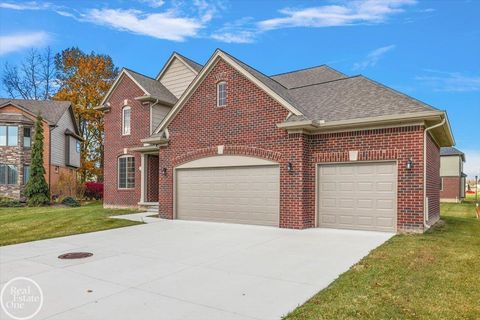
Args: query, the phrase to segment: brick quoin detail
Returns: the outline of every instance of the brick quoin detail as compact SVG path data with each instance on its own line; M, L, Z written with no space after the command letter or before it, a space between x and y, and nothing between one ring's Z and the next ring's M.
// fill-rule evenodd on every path
M310 135L300 133L288 134L285 130L277 128L276 124L283 122L288 114L287 110L267 94L221 59L199 85L169 125L170 140L168 146L160 148L159 169L167 168L167 176L159 175L159 213L162 218L174 218L173 172L175 167L183 163L205 157L217 155L217 146L225 145L224 154L252 156L271 160L280 163L280 227L301 229L315 226L315 175L317 164L327 162L348 162L348 151L354 150L359 151L359 161L386 160L398 161L397 231L423 232L423 182L423 143L424 127L417 125L403 127ZM216 85L217 81L227 81L227 107L216 108ZM434 218L438 200L434 196L434 189L430 188L430 216ZM409 159L413 159L414 167L410 170L406 170L406 164ZM287 172L287 165L290 161L293 166L293 172ZM435 155L432 150L433 168L435 164Z

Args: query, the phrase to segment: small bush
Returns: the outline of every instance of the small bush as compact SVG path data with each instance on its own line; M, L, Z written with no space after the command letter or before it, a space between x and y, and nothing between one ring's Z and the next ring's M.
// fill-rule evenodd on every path
M0 207L20 207L24 205L19 201L18 200L6 197L0 197Z
M80 203L78 201L71 197L66 197L60 202L64 205L71 207L79 207L80 205Z
M88 182L86 183L85 184L85 190L84 194L86 198L90 199L94 199L98 200L103 199L103 195L104 187L103 183L93 182Z

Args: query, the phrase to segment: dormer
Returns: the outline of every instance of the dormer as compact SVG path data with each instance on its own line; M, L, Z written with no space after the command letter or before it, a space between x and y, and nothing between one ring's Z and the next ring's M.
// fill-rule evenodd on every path
M161 82L175 97L179 98L184 92L202 68L202 65L199 64L175 52L171 56L158 75L156 80Z

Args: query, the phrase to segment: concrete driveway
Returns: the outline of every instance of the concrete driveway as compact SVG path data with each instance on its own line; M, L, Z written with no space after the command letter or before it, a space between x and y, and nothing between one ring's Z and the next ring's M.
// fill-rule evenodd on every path
M3 285L12 278L22 276L31 278L39 284L44 294L44 306L34 319L172 319L278 319L306 301L367 254L393 235L386 233L322 229L311 229L299 231L265 227L211 223L158 220L158 222L125 228L39 241L0 248L0 281ZM74 251L86 251L94 253L93 257L77 260L58 260L57 255ZM10 319L2 312L1 319Z

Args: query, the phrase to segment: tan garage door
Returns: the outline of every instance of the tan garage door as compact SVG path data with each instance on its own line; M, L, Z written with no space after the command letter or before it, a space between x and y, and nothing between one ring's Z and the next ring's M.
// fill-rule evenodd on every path
M318 227L344 228L364 230L387 231L396 232L396 186L397 176L396 164L391 162L373 163L337 164L320 165L318 171Z
M176 175L176 210L178 219L210 221L275 226L279 226L279 166L248 166L243 167L196 168L192 169L178 169Z

